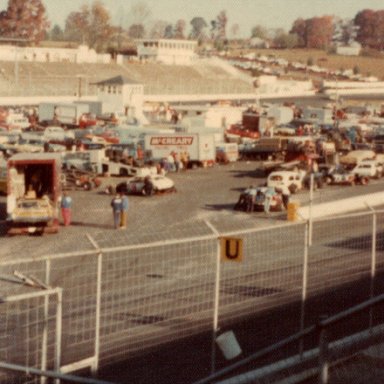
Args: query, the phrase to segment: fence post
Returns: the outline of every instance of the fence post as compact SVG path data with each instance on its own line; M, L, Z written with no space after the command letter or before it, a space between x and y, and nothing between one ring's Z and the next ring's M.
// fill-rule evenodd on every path
M327 328L322 325L322 321L328 317L324 315L320 317L319 325L320 329L319 344L319 384L328 384L329 377L328 348L328 339Z
M307 221L304 228L304 244L303 265L302 288L301 312L300 325L300 331L304 330L305 316L305 307L307 294L308 274L308 258L309 250L308 227L309 225ZM302 358L304 347L303 342L303 338L300 341L300 349L299 347L300 357Z
M212 335L211 358L211 374L215 373L216 351L216 338L218 330L219 307L220 295L220 271L221 273L220 264L220 243L219 234L217 230L213 226L213 225L206 220L207 225L214 233L217 237L217 241L216 264L215 282L214 299L214 303L213 324Z
M100 345L100 324L101 318L100 320L101 314L101 293L102 271L102 262L103 256L101 250L93 238L88 234L87 235L88 239L95 248L99 250L97 257L97 270L96 293L96 298L95 321L95 335L94 354L94 358L93 362L91 366L91 373L96 376L99 367Z
M370 299L374 298L375 292L374 293L375 287L376 265L376 251L377 229L377 214L371 207L372 213L373 211L372 222L372 238L371 261L371 270L370 293ZM373 306L370 307L369 318L369 327L370 331L372 331L373 321Z
M48 332L49 332L48 328L49 324L48 320L49 316L49 296L44 296L44 323L42 337L42 346L41 355L42 353L41 362L41 370L43 371L47 369L47 364L48 342ZM48 287L50 284L51 261L48 257L45 261L45 283ZM41 376L40 380L40 384L44 384L47 382L47 378L45 376Z
M62 308L63 304L62 302L63 296L63 292L62 288L58 289L57 295L56 318L56 333L55 340L56 338L55 347L55 352L54 367L56 372L60 372L61 364L61 360L62 338L62 312L63 314ZM60 383L60 379L56 379L54 384L58 384Z

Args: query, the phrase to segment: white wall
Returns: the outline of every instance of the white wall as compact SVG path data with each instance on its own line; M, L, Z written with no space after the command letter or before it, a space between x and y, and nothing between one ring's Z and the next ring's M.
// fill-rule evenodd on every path
M9 45L0 45L0 61L13 61L48 62L60 62L83 63L111 63L111 55L107 54L97 54L95 50L91 49L87 46L81 45L77 48L56 48L34 47L20 47Z

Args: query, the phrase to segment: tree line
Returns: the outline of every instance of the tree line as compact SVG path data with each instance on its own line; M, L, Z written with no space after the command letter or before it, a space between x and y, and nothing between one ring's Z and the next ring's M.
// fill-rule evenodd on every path
M228 27L228 18L225 10L220 11L215 19L208 21L200 16L193 17L188 24L185 19L178 19L174 24L164 20L157 20L152 18L151 10L145 2L136 2L128 11L128 17L129 21L124 19L124 9L120 10L120 20L118 25L114 25L110 14L101 1L97 0L90 4L84 4L77 10L70 13L66 18L64 29L57 25L52 26L47 17L46 10L42 0L9 0L7 9L0 12L0 40L13 39L25 41L32 44L38 44L45 39L57 41L70 41L86 44L97 51L118 50L122 49L128 40L144 38L155 38L195 39L200 43L212 42L218 50L228 45L229 40L228 35L233 40L240 40L238 37L240 28L239 24L235 23ZM348 20L329 15L305 19L301 18L296 19L288 33L282 28L271 30L257 24L250 32L250 38L258 38L277 48L294 48L292 47L326 49L335 43L348 44L358 42L364 47L383 50L384 46L384 10L375 11L366 9L357 13L353 19Z

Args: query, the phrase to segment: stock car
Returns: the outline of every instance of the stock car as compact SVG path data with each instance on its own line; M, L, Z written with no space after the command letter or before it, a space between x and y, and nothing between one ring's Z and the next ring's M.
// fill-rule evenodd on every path
M176 189L173 180L165 176L161 175L149 175L144 177L135 177L121 183L117 184L115 188L116 192L124 194L143 195L153 194L163 192L174 192ZM152 184L152 188L147 189L148 182Z
M323 165L319 167L319 171L323 173L325 179L327 184L338 185L352 185L359 184L364 185L368 184L369 180L368 176L362 176L354 173L346 169L342 166L338 165Z
M11 215L11 218L14 223L22 223L26 224L39 223L46 223L50 221L54 215L54 211L53 207L51 203L47 197L41 198L27 198L21 199L17 201L16 206Z
M254 187L255 191L255 198L253 208L254 211L264 211L264 202L267 194L270 199L270 211L284 211L284 206L282 198L282 194L280 193L273 187L261 186L263 187ZM239 199L234 208L236 210L246 211L247 200L247 196L250 191L250 187L241 193Z

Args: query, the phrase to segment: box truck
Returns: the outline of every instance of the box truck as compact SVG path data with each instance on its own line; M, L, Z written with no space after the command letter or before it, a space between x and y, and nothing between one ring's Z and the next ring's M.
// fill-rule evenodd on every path
M63 126L70 127L77 127L84 128L96 124L96 118L92 118L89 111L89 105L85 104L65 103L51 103L47 102L45 103L40 103L38 108L39 121L41 124L53 122L58 123Z
M32 233L54 233L58 231L59 225L59 201L61 194L61 155L53 153L20 153L9 158L7 162L7 222L9 234Z
M214 134L207 134L193 133L185 134L181 133L167 134L160 133L162 134L151 134L145 135L145 152L150 154L150 157L154 160L160 160L166 158L172 154L178 154L180 157L186 154L188 159L188 167L206 166L210 166L215 163L216 153Z

